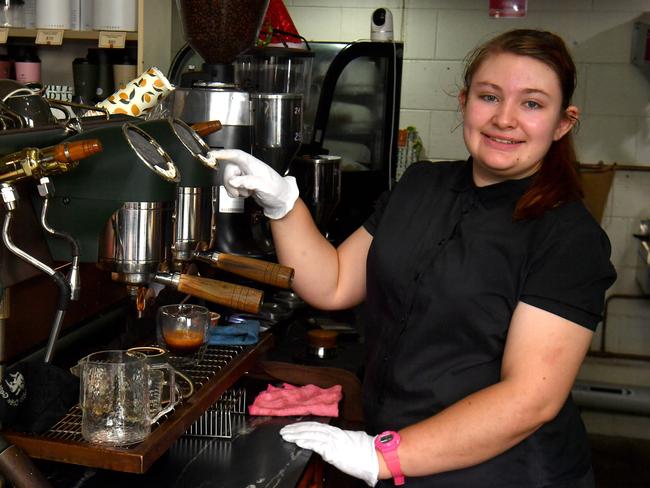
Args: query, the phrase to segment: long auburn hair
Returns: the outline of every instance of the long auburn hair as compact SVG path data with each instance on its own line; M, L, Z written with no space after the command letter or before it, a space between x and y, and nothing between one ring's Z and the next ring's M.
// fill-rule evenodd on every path
M471 52L466 61L463 91L468 94L473 76L483 62L492 54L507 53L530 57L542 62L551 68L557 75L561 84L563 117L570 117L566 110L570 104L576 85L576 70L574 62L563 41L559 36L547 31L524 29L516 29L504 33L488 41ZM566 202L582 198L583 193L577 171L577 161L571 131L570 129L560 140L553 141L532 184L526 192L517 202L513 215L514 221L539 217L547 210Z

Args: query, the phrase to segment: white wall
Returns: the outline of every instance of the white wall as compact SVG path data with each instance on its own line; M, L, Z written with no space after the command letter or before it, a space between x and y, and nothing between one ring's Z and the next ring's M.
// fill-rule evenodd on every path
M378 7L391 8L395 24L395 39L406 42L401 104L400 127L415 126L423 140L427 157L434 160L465 158L467 154L463 144L456 98L459 87L464 57L474 46L500 32L517 27L548 29L561 35L571 50L578 67L578 87L574 101L582 110L581 126L576 139L579 160L584 163L600 162L650 166L650 82L631 61L633 24L646 12L650 12L650 0L528 0L528 13L524 19L490 19L487 10L488 0L355 0L284 0L299 32L309 40L349 41L369 38L371 13ZM634 278L637 244L632 234L637 231L640 218L650 218L650 172L617 172L609 197L602 223L613 244L612 259L620 276L609 293L637 295L641 292ZM650 307L647 298L635 300L612 299L608 308L606 351L650 355ZM642 369L625 367L618 369L610 360L607 381L650 386L650 374L642 362ZM588 379L604 378L600 360L592 360L596 365L587 364L581 375ZM600 344L600 329L594 340L594 348Z

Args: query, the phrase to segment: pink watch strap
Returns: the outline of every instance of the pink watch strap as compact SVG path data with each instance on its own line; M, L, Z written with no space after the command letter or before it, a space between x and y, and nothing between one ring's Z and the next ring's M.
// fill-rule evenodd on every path
M399 486L405 484L405 479L403 474L401 468L400 462L397 454L397 450L390 450L382 453L382 457L383 456L387 466L393 477L394 482L395 486Z

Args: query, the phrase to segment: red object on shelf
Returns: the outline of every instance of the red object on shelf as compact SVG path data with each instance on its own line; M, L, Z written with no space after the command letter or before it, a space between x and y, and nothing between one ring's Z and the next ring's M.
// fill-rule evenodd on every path
M265 45L270 43L274 44L291 43L297 43L301 42L296 28L287 9L282 0L270 0L262 26L259 37L261 43ZM288 34L277 33L276 31L281 31ZM269 38L271 31L273 34L270 40Z
M527 0L489 0L489 13L490 17L498 18L505 17L523 17L526 15L527 5Z

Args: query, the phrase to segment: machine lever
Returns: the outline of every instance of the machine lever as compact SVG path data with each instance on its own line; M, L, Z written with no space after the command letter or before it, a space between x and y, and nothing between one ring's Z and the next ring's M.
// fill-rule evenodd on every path
M218 252L195 252L194 257L196 260L207 263L218 269L262 283L281 288L290 289L294 275L294 269L286 266L253 258Z

